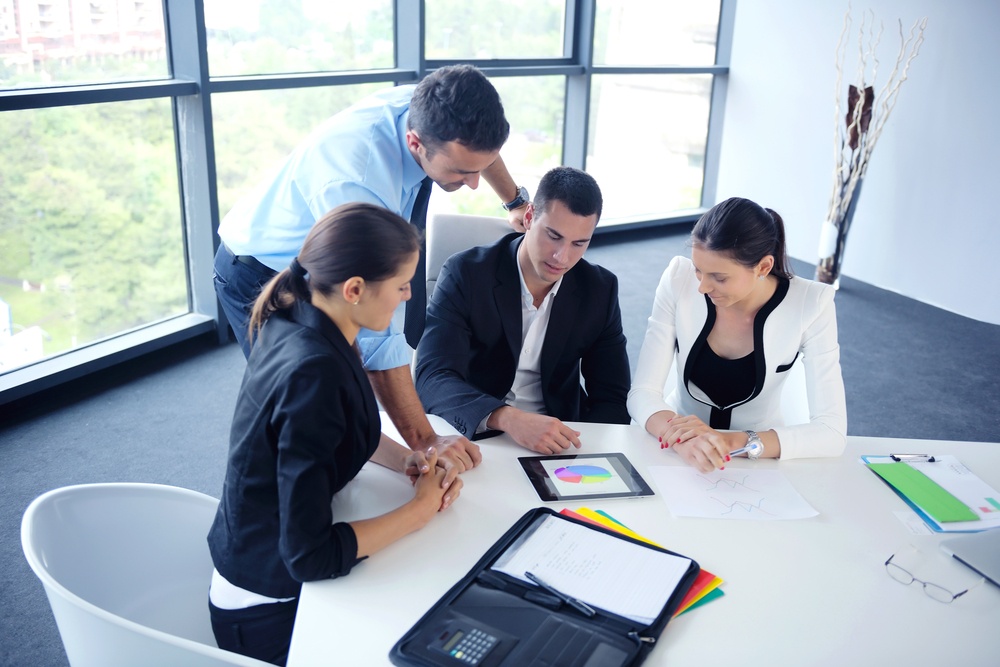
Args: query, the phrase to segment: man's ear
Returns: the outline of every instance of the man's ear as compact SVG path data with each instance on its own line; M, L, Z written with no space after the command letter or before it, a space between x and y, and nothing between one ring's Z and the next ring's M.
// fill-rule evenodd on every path
M531 224L534 218L534 204L531 202L529 202L526 207L523 219L523 224L526 231L531 228Z
M407 146L412 152L416 152L422 144L422 142L418 134L413 130L407 130L405 137Z

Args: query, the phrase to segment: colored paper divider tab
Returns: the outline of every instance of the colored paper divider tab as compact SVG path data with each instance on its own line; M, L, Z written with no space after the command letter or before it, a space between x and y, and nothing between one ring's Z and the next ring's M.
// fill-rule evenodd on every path
M950 493L920 471L904 463L868 463L869 468L905 497L914 503L939 523L980 520L975 512Z
M704 592L701 597L679 610L675 615L675 617L685 613L724 595L724 592L718 588L714 588Z
M702 568L683 599L673 617L675 617L695 607L722 596L724 592L718 588L723 582L721 578ZM599 526L604 527L660 548L664 547L636 533L607 513L601 510L595 511L585 507L581 507L576 511L565 509L561 510L561 514Z

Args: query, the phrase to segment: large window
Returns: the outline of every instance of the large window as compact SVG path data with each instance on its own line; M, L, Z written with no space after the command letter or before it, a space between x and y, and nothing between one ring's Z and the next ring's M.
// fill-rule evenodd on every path
M469 60L558 58L563 56L565 46L564 33L566 5L565 0L507 0L502 3L475 2L467 0L425 0L426 13L425 46L426 56L432 59Z
M716 63L720 13L719 0L597 0L593 47L593 68L585 166L602 186L606 201L606 218L613 225L660 217L701 207L713 84L712 66Z
M712 104L724 83L731 2L663 0L510 0L503 4L443 0L0 0L0 403L150 349L215 329L224 336L210 278L219 219L323 119L386 86L415 83L430 70L456 62L470 62L483 69L500 92L512 130L502 154L516 180L533 191L546 170L561 163L588 169L600 182L606 201L601 233L620 225L685 221L708 202L718 137ZM503 216L496 196L484 182L479 189L432 196L431 209Z
M341 0L205 0L205 19L208 35L210 75L217 76L356 70L393 67L394 61L392 1L388 0L345 1Z
M353 102L389 84L357 84L351 85L307 88L290 90L263 90L217 94L213 98L213 117L219 209L222 215L229 211L240 197L259 185L260 180L273 170L314 127L329 116L347 107Z
M5 157L0 162L0 265L3 273L0 292L13 325L8 346L0 347L0 371L80 347L127 330L189 311L171 109L169 100L154 100L6 112L0 124L0 141Z

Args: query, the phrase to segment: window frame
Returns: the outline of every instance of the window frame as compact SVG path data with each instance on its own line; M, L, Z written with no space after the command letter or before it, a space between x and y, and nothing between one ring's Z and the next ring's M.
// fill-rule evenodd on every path
M179 342L214 332L220 343L228 338L227 324L214 293L212 273L220 215L217 196L212 103L213 94L386 82L398 85L417 81L431 71L460 61L475 65L491 77L562 75L566 79L562 164L585 168L592 76L606 74L709 74L713 76L701 203L701 208L660 217L638 219L597 229L595 235L605 236L641 228L693 223L715 199L722 125L731 50L736 0L721 0L715 65L690 67L594 66L592 54L597 0L566 0L564 52L561 58L474 60L425 59L424 0L393 0L395 68L353 71L210 77L203 0L163 0L170 77L155 80L0 90L0 112L161 98L172 100L189 307L188 313L134 329L0 375L0 405Z

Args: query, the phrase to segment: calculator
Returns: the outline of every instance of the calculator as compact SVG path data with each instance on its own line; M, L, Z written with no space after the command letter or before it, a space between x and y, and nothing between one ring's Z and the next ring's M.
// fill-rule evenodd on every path
M468 665L474 667L480 664L497 644L498 638L482 629L456 624L450 624L428 647L456 659L458 664Z

